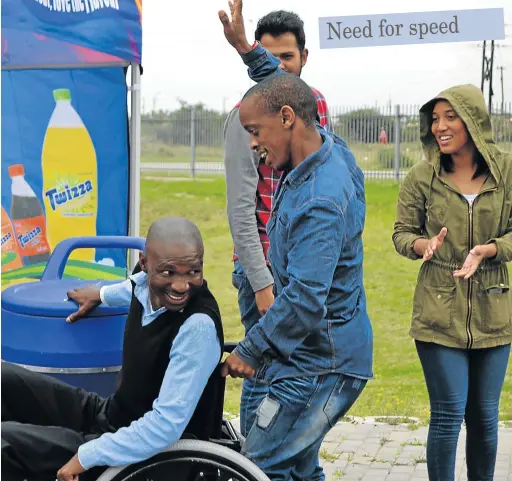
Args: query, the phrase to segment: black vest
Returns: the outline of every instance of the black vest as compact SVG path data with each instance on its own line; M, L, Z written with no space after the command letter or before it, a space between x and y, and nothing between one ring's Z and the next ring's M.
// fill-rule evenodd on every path
M203 286L196 293L182 312L164 312L148 325L142 326L142 306L132 291L131 305L126 322L124 335L122 368L117 383L117 389L109 399L107 415L110 424L117 429L128 425L133 421L138 419L151 410L154 401L158 396L164 376L170 361L169 354L172 344L184 322L192 315L198 313L207 314L214 321L220 343L222 356L224 342L220 311L217 303L204 280ZM201 439L207 439L211 434L211 404L223 401L224 386L217 368L212 375L189 424L185 432Z

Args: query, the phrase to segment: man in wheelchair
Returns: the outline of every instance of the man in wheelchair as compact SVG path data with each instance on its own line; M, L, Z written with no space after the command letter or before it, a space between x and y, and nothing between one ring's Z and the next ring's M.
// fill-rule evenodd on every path
M139 263L129 279L121 283L102 287L91 286L67 293L80 308L66 320L74 323L102 303L110 305L130 304L124 335L122 368L115 393L107 398L69 386L50 377L7 363L2 363L2 478L7 480L42 479L69 481L94 475L93 479L107 466L121 466L140 462L151 458L186 435L205 440L211 435L211 407L207 404L220 393L214 393L216 383L209 382L212 378L221 379L218 370L224 346L223 333L219 308L203 277L203 242L199 231L194 224L184 218L164 218L152 223L147 236L145 252L140 254Z

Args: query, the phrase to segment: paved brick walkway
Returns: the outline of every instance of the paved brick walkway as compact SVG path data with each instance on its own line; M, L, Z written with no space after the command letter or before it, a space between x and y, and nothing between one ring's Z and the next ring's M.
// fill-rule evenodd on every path
M411 423L395 425L376 422L370 418L351 422L340 422L329 432L323 444L320 454L327 481L428 481L426 462L426 443L428 428ZM512 427L500 426L498 454L494 481L512 481ZM460 435L457 456L456 479L462 481L467 480L464 449L466 432L463 426Z

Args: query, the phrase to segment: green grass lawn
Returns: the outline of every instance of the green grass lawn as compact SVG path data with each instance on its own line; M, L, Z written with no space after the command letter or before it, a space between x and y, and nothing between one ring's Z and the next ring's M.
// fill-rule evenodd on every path
M407 260L395 253L391 240L398 186L393 183L368 182L367 187L367 219L364 237L365 249L365 283L368 300L368 307L374 330L374 378L349 414L359 416L375 415L382 416L413 416L426 420L429 414L427 394L421 370L412 339L408 335L413 294L419 263ZM243 332L239 318L236 291L231 284L232 256L232 244L226 216L225 185L223 178L200 177L195 181L181 177L170 177L165 181L142 180L141 232L144 236L151 222L160 217L169 215L184 216L197 223L204 237L206 250L205 275L220 304L224 323L226 340L234 341L242 339ZM504 420L512 420L512 367L509 365L500 408L500 417ZM225 406L227 412L238 413L240 381L229 378Z
M172 163L191 162L191 150L189 146L179 145L153 144L145 143L141 155L141 162L146 163ZM196 146L196 162L223 162L223 147Z

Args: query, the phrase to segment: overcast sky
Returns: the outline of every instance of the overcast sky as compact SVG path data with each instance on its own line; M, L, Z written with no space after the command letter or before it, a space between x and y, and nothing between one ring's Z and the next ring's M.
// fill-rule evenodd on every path
M421 104L448 86L464 83L471 83L481 86L482 50L478 42L448 43L360 48L320 49L318 17L399 13L410 12L412 2L408 0L368 0L353 2L334 0L244 0L244 14L249 41L253 42L253 35L257 20L268 12L278 9L293 10L305 21L306 43L310 53L308 62L301 75L304 80L321 91L331 106L351 106L395 104ZM218 9L228 9L227 0L205 0L185 1L145 0L143 19L143 58L144 74L142 80L143 109L147 112L154 108L176 108L178 97L190 103L201 102L214 109L231 108L251 85L245 67L236 53L226 41L217 14ZM444 0L432 0L422 3L423 7L415 10L427 11L504 7L507 39L499 42L495 52L494 101L499 103L501 99L500 74L496 67L504 66L505 101L512 102L512 3L508 0L451 0L448 5Z

